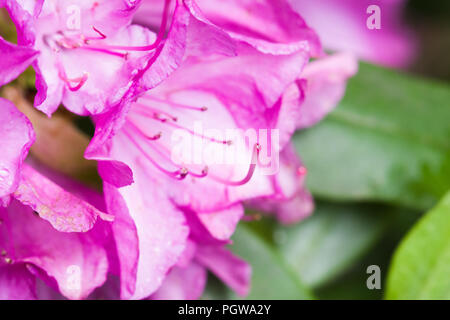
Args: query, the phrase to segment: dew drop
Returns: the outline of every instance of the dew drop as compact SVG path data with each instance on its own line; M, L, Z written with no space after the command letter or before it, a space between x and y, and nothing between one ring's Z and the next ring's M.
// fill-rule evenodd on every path
M0 183L4 182L6 180L10 173L8 169L4 168L0 168Z

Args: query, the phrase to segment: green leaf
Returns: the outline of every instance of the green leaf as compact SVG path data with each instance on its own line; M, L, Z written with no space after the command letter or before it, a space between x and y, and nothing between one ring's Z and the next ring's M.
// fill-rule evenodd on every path
M416 220L417 212L386 206L371 204L342 204L323 202L318 202L315 213L304 221L292 226L279 226L275 220L266 218L248 223L241 223L233 239L232 251L250 262L254 270L253 286L250 298L259 299L274 298L296 299L297 295L311 297L311 293L305 287L312 289L322 298L339 298L338 294L342 294L349 283L349 292L340 298L372 299L380 297L381 292L366 292L367 266L374 264L382 266L387 271L387 262L399 241ZM210 277L203 299L220 299L237 298L216 277ZM383 252L383 259L380 259L379 251ZM377 247L378 252L374 259L374 251ZM386 261L380 265L380 260Z
M448 193L438 205L423 217L406 237L397 250L392 261L387 283L387 299L450 299L450 193Z
M247 299L257 300L278 299L291 299L302 300L313 299L311 292L303 285L298 277L288 266L270 244L269 244L247 225L241 224L233 237L234 244L230 247L234 253L238 255L252 265L252 277L251 290Z
M358 75L350 81L346 95L339 107L323 121L312 128L298 133L293 140L309 171L308 184L314 195L327 199L343 201L384 201L416 208L430 208L450 187L450 86L401 74L374 66L362 64Z
M277 226L274 233L278 248L282 255L307 286L315 288L324 284L338 276L373 247L380 238L388 222L388 211L393 211L385 207L365 205L346 205L319 203L316 212L304 222L290 227Z
M383 298L384 287L380 290L370 290L367 286L367 280L369 276L367 272L367 266L376 265L381 268L381 283L384 284L387 277L387 271L393 254L399 242L405 234L414 224L418 220L419 213L415 211L393 208L389 208L386 212L386 226L380 240L366 252L361 259L357 259L351 266L347 267L345 272L341 275L328 282L323 286L315 290L315 292L319 299L332 300L338 299L351 300L379 300Z

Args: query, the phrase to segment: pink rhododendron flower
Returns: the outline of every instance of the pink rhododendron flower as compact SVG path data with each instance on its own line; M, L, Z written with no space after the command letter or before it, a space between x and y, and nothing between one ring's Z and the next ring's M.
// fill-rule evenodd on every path
M218 18L214 24L194 1L185 1L174 6L172 24L187 29L185 43L186 50L182 64L172 75L157 87L138 96L124 114L112 113L94 117L97 127L96 134L86 154L89 158L99 160L99 170L106 182L104 187L109 211L115 215L113 227L117 248L123 298L145 298L165 287L164 276L170 270L175 270L172 276L175 280L181 272L200 272L201 258L194 258L193 266L181 268L177 265L194 230L203 230L197 238L211 238L220 243L213 246L219 250L227 243L243 214L243 202L255 203L258 198L259 208L275 209L282 222L292 223L310 214L313 208L311 197L302 185L306 171L294 152L283 151L279 174L263 175L263 167L257 164L263 143L263 138L258 136L256 143L239 156L245 161L228 165L220 164L207 165L202 158L199 163L175 163L172 158L173 134L183 131L190 140L206 140L225 153L242 137L237 137L235 141L196 132L196 123L201 123L205 130L212 129L220 130L275 129L279 131L279 150L290 149L288 142L295 129L300 126L302 114L315 113L321 115L312 117L311 124L323 117L342 96L335 91L343 91L343 83L357 70L351 57L344 61L352 66L332 69L335 77L320 76L319 71L302 74L311 55L322 55L317 38L298 15L283 1L264 1L253 9L253 2L238 3L230 1L231 8L243 13L251 8L267 19L265 23L273 24L274 34L264 35L263 21L250 33L248 27L224 19L234 15ZM315 105L312 94L319 94L316 85L309 87L305 84L308 76L338 87L327 100ZM285 24L273 11L282 16L286 15L298 20ZM312 103L302 110L306 94ZM236 291L244 294L247 282ZM131 184L131 171L135 179ZM179 23L188 19L188 24ZM332 61L326 66L335 66Z
M158 290L151 297L151 299L164 300L192 300L199 299L203 293L207 279L207 269L212 272L226 284L241 296L247 295L250 283L251 269L249 265L220 245L200 245L189 242L187 248L188 253L185 253L176 265L171 270Z
M330 50L352 52L362 59L392 67L402 67L408 65L414 57L415 43L411 33L402 23L402 13L406 0L344 0L340 1L332 0L290 0L293 6L318 33L325 48ZM372 4L379 7L380 29L369 29L366 22L374 12L367 10Z
M244 216L244 204L277 216L282 223L294 223L312 213L314 205L311 196L303 185L307 171L290 143L294 130L308 127L320 121L342 98L346 82L357 70L355 59L349 55L325 56L318 37L286 0L241 1L235 0L154 0L142 1L21 1L6 0L0 3L6 6L18 30L18 45L0 39L0 48L6 62L0 73L0 85L13 81L31 62L37 73L35 106L49 115L62 103L70 110L81 115L91 115L96 127L95 134L85 154L86 158L98 161L99 174L103 180L106 209L96 203L95 196L31 163L24 160L34 139L33 129L27 119L8 102L0 100L7 115L0 120L0 131L8 151L1 157L0 197L6 208L0 210L6 231L15 230L11 237L0 238L0 248L5 247L6 267L0 277L0 287L8 288L4 297L39 297L33 284L36 276L68 298L85 298L106 281L107 275L119 278L119 297L125 299L195 299L200 297L205 286L207 271L212 272L241 296L249 293L250 266L226 249L237 225ZM83 276L77 286L67 282L73 266L81 267ZM117 287L113 278L95 293L99 296ZM217 155L234 155L231 161L216 161ZM19 226L25 218L31 221L21 234ZM135 12L138 25L131 23ZM16 253L11 246L24 248Z
M35 135L30 122L13 104L6 100L0 98L1 113L0 124L1 141L5 151L0 157L0 198L5 206L14 198L31 207L44 219L49 221L56 229L66 232L75 232L86 231L92 228L98 217L110 221L112 217L100 211L88 203L71 194L24 162L29 150L35 139Z
M129 92L134 90L136 86L150 88L158 84L176 65L176 50L169 44L164 52L162 41L163 34L156 34L143 27L130 24L132 15L140 1L118 0L99 1L95 0L82 2L69 0L31 2L18 0L6 0L6 7L18 30L18 47L14 50L3 50L2 55L6 56L6 62L16 59L21 63L15 67L16 71L32 61L36 74L36 82L37 94L35 100L35 106L48 115L52 114L61 102L70 110L78 114L84 115L101 113L116 105L121 104ZM18 72L8 72L8 77L0 75L0 83L6 83L16 76ZM4 47L13 47L0 38L0 45ZM163 60L164 68L162 68L158 59ZM16 52L20 53L25 59L20 59ZM168 22L163 18L163 26ZM166 51L170 51L169 58Z
M191 41L206 51L209 43L201 39L208 35L210 41L215 35L223 39L223 33L232 38L249 44L261 52L276 54L289 54L301 50L310 51L313 56L321 54L321 47L316 33L308 27L300 15L295 12L286 1L266 0L262 1L242 0L244 1L232 0L223 1L217 0L185 0L177 2L190 11L189 24L192 31L189 35ZM144 0L134 16L134 22L152 27L158 26L158 17L162 14L164 0ZM210 31L209 35L205 30Z
M7 42L0 36L0 50L2 58L0 62L0 86L10 82L19 76L36 58L38 52L31 48L27 46L20 46L12 44Z
M97 287L104 283L108 269L107 252L102 242L108 229L94 225L98 216L111 221L112 218L81 198L85 192L81 186L64 183L74 192L79 194L70 193L28 164L23 162L35 138L30 122L8 100L0 99L0 138L3 149L0 159L0 194L2 205L0 209L0 299L29 299L36 298L35 278L39 277L67 297L73 299L85 298ZM79 275L72 283L70 268L75 268ZM93 195L88 197L93 202ZM82 231L86 233L75 233Z
M357 61L353 55L344 53L338 53L309 63L305 68L302 74L303 81L302 86L305 97L301 107L300 114L297 120L297 129L301 129L313 126L336 107L337 103L343 98L345 92L347 80L354 75L355 75L358 69Z
M0 208L0 299L35 299L38 293L35 286L37 276L49 286L60 292L64 296L71 299L84 299L97 287L102 285L105 281L108 269L108 263L106 251L98 239L101 233L95 228L87 233L63 233L56 230L46 221L36 216L30 208L15 200L6 208Z

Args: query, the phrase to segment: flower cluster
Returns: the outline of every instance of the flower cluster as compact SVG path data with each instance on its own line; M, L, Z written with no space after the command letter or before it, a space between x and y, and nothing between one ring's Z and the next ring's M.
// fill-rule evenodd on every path
M295 130L312 126L323 118L343 96L346 80L356 72L357 66L352 55L342 53L330 56L325 54L317 34L288 0L35 0L0 0L17 28L17 43L11 43L0 37L0 86L6 85L31 66L36 73L34 107L49 117L62 105L73 114L90 117L95 125L95 132L84 155L86 159L95 160L103 185L102 195L50 169L27 155L36 138L32 123L12 102L0 98L0 200L0 299L50 298L62 295L68 299L102 298L143 299L195 299L201 297L209 270L240 295L248 293L251 271L250 266L230 252L227 246L238 222L244 218L244 205L276 216L283 223L295 223L313 212L312 198L304 186L306 171L289 140ZM176 157L175 143L182 149L200 144L211 152L186 151ZM230 161L215 161L206 158L217 155L234 155ZM243 149L235 149L242 141Z

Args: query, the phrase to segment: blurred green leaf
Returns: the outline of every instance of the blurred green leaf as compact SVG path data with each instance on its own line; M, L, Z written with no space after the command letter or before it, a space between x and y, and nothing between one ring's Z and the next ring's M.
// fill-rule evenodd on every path
M247 299L263 300L272 299L291 299L302 300L313 299L311 292L303 285L298 277L288 266L270 244L269 244L254 231L245 224L241 224L233 237L234 244L230 246L234 253L238 255L251 264L252 268L252 277L251 290ZM233 298L238 298L234 295Z
M229 289L215 276L211 273L209 273L207 282L206 287L201 298L201 300L226 300L230 298L231 293Z
M368 290L366 286L367 275L366 270L369 265L376 264L387 270L389 260L399 241L417 219L418 213L410 210L374 204L342 204L319 201L315 213L304 221L292 226L279 226L275 220L267 218L257 221L241 224L237 231L231 248L234 252L250 262L255 272L252 281L253 288L249 298L260 299L281 297L287 299L294 299L300 289L300 295L311 295L308 290L312 290L321 299L376 299L382 297L382 292ZM220 299L237 298L222 283L211 275L203 299Z
M13 43L17 43L17 36L16 29L14 24L10 18L8 13L7 13L6 9L2 8L0 8L0 36L4 38L6 40Z
M304 299L311 294L304 287L315 288L332 280L350 267L376 244L390 219L392 209L384 206L366 204L352 205L319 202L316 211L311 217L300 223L292 226L281 226L271 219L264 219L246 224L239 227L233 239L235 243L230 247L235 253L245 259L252 265L254 274L252 281L253 287L249 299L268 299L273 298L298 299L299 294ZM213 285L209 291L209 295L216 296L218 292L224 293Z
M386 298L391 299L450 299L450 193L448 193L439 204L420 220L404 240L395 253L391 266L388 278Z
M309 171L308 186L316 196L339 201L385 201L410 207L427 209L433 205L450 187L450 86L427 80L415 78L378 67L362 64L358 75L350 81L346 95L339 107L318 125L297 134L293 140Z
M279 226L275 227L275 239L278 248L285 259L300 277L307 286L315 288L324 284L343 272L359 258L372 248L380 237L387 224L388 214L388 209L384 207L365 205L346 205L319 203L316 212L304 222L290 227Z
M391 258L399 242L404 236L407 231L414 225L420 215L418 212L399 208L390 208L386 211L386 226L381 237L374 246L363 255L362 259L358 259L340 275L334 278L323 286L315 290L315 292L319 299L371 300L380 300L383 296L384 286ZM367 273L367 266L376 265L380 267L381 271L381 281L383 285L381 290L369 290L366 282L369 276Z
M366 282L369 275L366 273L366 269L369 264L368 264L358 266L361 268L354 267L342 277L340 277L325 287L318 289L317 293L319 300L381 300L383 296L382 290L369 290L367 287Z

